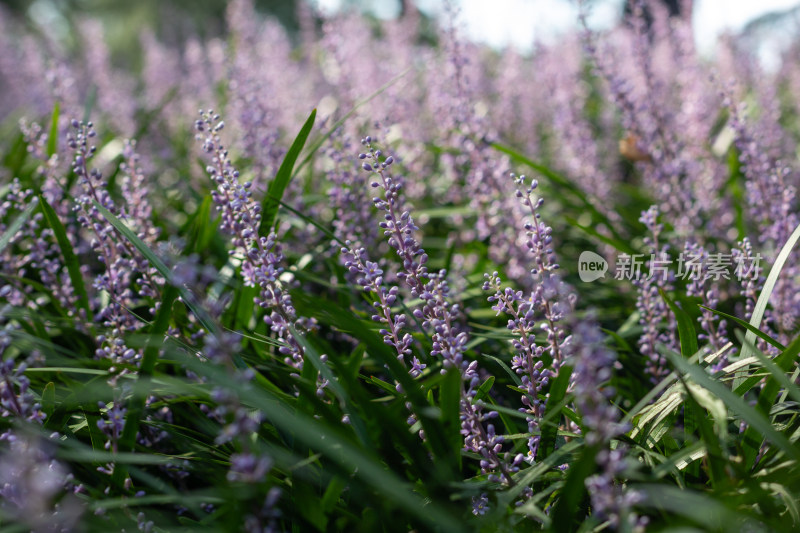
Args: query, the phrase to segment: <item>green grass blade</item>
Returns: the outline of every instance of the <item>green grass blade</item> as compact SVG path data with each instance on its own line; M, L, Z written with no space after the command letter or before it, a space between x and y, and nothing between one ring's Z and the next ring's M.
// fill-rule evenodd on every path
M450 437L448 444L453 451L456 452L462 447L462 437L460 433L461 428L460 415L460 407L462 384L462 379L461 374L458 369L450 369L444 377L440 387L440 406L442 413L442 422L445 435ZM460 461L461 454L455 453L455 454Z
M633 408L624 415L621 421L623 423L628 423L644 409L651 404L654 399L658 397L661 392L668 388L677 380L677 375L675 372L671 372L654 387L649 390L645 396L641 398ZM699 359L700 353L697 353L689 359L689 363L696 363Z
M435 456L442 462L455 461L449 443L449 436L443 431L439 417L428 416L425 408L429 407L419 382L410 377L408 371L384 342L380 335L366 323L356 317L353 313L329 300L314 299L301 291L295 291L291 293L299 315L312 317L341 331L351 334L365 344L368 352L387 368L391 377L400 384L407 400L412 403L412 409L418 416Z
M498 501L502 507L509 505L528 487L537 479L559 465L564 462L568 462L567 456L579 450L583 442L572 441L559 448L546 459L533 465L531 468L524 469L513 476L515 485L508 490L498 495Z
M80 270L80 263L68 238L64 227L55 211L49 204L41 194L39 200L45 220L49 226L53 231L60 250L72 284L78 299L78 306L86 311L86 317L90 323L92 320L92 314L86 289L84 282L83 276Z
M779 391L782 387L790 398L800 403L800 388L791 380L787 377L786 372L793 367L797 356L797 351L800 350L800 335L790 344L792 350L787 350L781 354L774 360L772 360L755 347L752 347L752 352L759 361L770 373L772 378L767 381L759 397L759 407L766 407L768 412L775 403ZM764 397L764 401L762 406L762 397Z
M569 180L546 166L536 162L521 154L512 148L498 143L491 143L491 147L498 151L507 155L512 159L529 167L550 181L559 188L571 193L576 197L582 208L588 211L596 221L600 222L608 228L614 238L607 241L620 251L630 254L637 253L618 232L607 216L601 213L583 191Z
M478 401L483 400L489 393L495 381L495 376L489 376L479 387L472 401L474 403Z
M799 224L782 248L775 261L765 282L761 292L754 308L750 323L754 328L759 328L768 303L782 269L788 259L791 252L798 240L800 240L800 226ZM752 351L749 345L755 345L756 339L756 335L749 330L745 337L746 342L739 355L743 359L752 356ZM747 378L747 368L738 371L734 379L733 386L735 389Z
M743 524L753 522L715 499L696 491L689 491L665 485L648 484L636 486L636 490L645 496L645 500L638 505L670 512L683 517L703 526L705 531L714 531L727 532L740 531Z
M703 305L698 305L703 309L710 311L720 316L733 321L740 326L751 332L768 343L782 351L786 348L778 341L747 322L737 317Z
M558 375L549 388L549 396L545 413L545 417L556 412L560 412L562 407L561 402L567 393L570 378L573 368L570 366L562 366L559 370ZM556 445L556 437L558 429L558 419L546 424L542 424L541 431L541 438L539 446L539 453L541 458L545 458L551 454L554 450Z
M699 351L697 340L697 335L691 317L682 309L669 299L663 289L659 289L659 293L672 311L676 318L678 328L681 354L687 359ZM687 436L693 434L698 424L698 419L702 416L697 407L696 402L689 402L684 405L684 429Z
M666 356L679 371L691 377L694 382L710 391L723 401L729 409L738 415L752 427L792 459L800 462L800 450L791 443L787 437L775 429L770 422L758 411L720 382L709 377L703 368L689 363L675 353L667 351Z
M773 360L766 357L754 346L745 339L742 341L745 345L750 344L751 350L772 375L766 382L759 394L756 406L758 410L763 416L768 417L771 409L775 405L781 385L787 393L791 389L797 389L791 380L787 379L785 374L794 364L800 351L800 337L797 337L787 348ZM753 464L757 456L762 438L757 428L748 427L745 431L742 441L744 450L745 462L748 466ZM734 392L743 394L755 385L755 382L761 382L763 378L759 376L751 376ZM785 388L788 383L789 388Z
M121 221L113 214L100 204L93 200L93 203L98 210L116 229L122 236L130 241L134 246L167 281L167 283L172 284L172 272L162 260L150 250L144 242L140 239ZM218 329L203 308L197 304L192 294L184 287L175 287L184 303L189 307L206 330L212 333L216 333Z
M383 495L433 529L451 532L459 532L465 530L459 519L435 502L425 500L413 490L411 485L390 471L368 451L355 446L309 415L294 410L263 389L250 386L243 387L241 382L217 369L184 355L182 363L199 375L208 377L210 383L234 390L240 390L242 400L248 404L259 409L276 428L291 434L310 448L323 454L343 469L370 486L379 494Z
M701 440L705 445L709 461L711 485L716 488L725 478L725 470L726 464L723 453L723 448L720 439L702 409L700 401L695 395L699 392L704 392L706 397L704 403L709 404L715 401L705 389L694 391L681 376L681 381L687 394L684 403L685 412L691 410L693 414L692 424L699 430ZM720 405L723 419L725 418L725 408ZM722 424L727 424L727 420L722 420ZM687 430L687 435L691 433Z
M47 417L51 417L55 409L56 398L55 393L55 385L52 381L47 383L42 393L42 399L41 403L43 411Z
M270 183L262 205L262 217L258 234L263 235L271 230L274 224L285 190L293 175L293 167L313 127L316 115L316 109L314 109L296 137L283 160L275 177Z
M168 328L172 314L172 305L178 295L178 290L169 284L166 289L160 306L150 330L150 337L144 352L139 371L136 378L137 382L146 383L153 374L157 361L162 340ZM122 434L119 441L119 451L124 452L133 451L136 441L136 437L144 411L146 399L145 395L140 394L133 397L129 405ZM118 465L113 474L113 478L116 483L122 483L127 475L127 470L123 465Z
M4 250L34 211L37 205L36 203L31 203L10 225L2 236L0 236L0 253Z
M58 123L60 115L60 103L56 100L53 110L51 120L51 125L47 145L47 152L48 157L52 157L56 153L58 146Z
M697 340L697 335L691 317L682 309L669 299L663 289L659 289L660 294L676 317L678 328L681 352L684 357L688 359L699 351Z
M328 132L313 141L309 146L308 152L296 169L294 173L296 175L309 163L316 152L333 133L342 125L361 107L369 102L381 94L398 81L407 75L414 67L409 67L400 73L367 97L357 103L346 113L329 128Z
M573 531L583 518L584 513L582 504L588 495L585 485L585 480L597 470L596 457L599 450L599 446L584 447L583 452L577 460L570 464L566 481L553 510L552 515L553 531Z

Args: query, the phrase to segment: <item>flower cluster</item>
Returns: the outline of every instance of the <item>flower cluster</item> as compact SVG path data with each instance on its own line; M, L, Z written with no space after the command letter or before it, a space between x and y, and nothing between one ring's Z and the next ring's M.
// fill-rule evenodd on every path
M0 119L6 119L0 155L0 514L13 530L155 530L202 526L257 531L370 528L374 517L414 529L489 527L559 529L554 515L571 511L588 529L670 529L676 508L648 511L650 489L666 486L735 507L761 529L800 528L800 518L763 504L797 496L790 474L770 471L768 484L749 483L794 449L790 402L750 359L734 366L738 346L728 314L752 321L765 281L754 261L769 270L798 226L800 44L794 43L774 72L761 67L744 39L724 38L715 59L705 60L695 49L688 2L675 2L675 17L658 0L631 0L619 25L602 32L584 31L526 51L487 49L460 36L457 12L448 1L440 27L406 0L395 22L320 11L301 1L291 31L261 17L254 0L231 0L219 38L193 35L190 20L172 21L172 5L151 7L181 31L142 30L136 73L120 68L101 22L59 9L59 31L33 32L0 6ZM784 263L764 312L757 348L772 357L797 337L800 320L800 247ZM729 422L746 426L734 404L698 394L702 409L692 411L673 383L685 365L693 365L694 386L725 387L759 397L756 414L789 440L727 436ZM582 264L597 276L614 249L632 270L604 283L573 283L572 258L593 248L603 255ZM705 358L667 364L680 339L672 300L698 321L696 341ZM542 182L508 173L516 164L529 166ZM313 128L291 138L314 105ZM30 21L47 27L50 16L33 6ZM192 121L201 164L186 146ZM700 266L691 277L679 277L688 257ZM737 277L721 275L715 257L723 257ZM710 525L692 514L678 525ZM714 433L689 416L706 417ZM667 268L679 255L677 276ZM77 31L63 42L63 28Z
M654 382L668 373L665 358L658 347L659 343L674 349L676 345L674 335L670 333L675 331L675 319L658 290L671 290L673 273L666 276L653 276L633 281L638 290L637 305L640 315L639 321L644 330L638 342L642 354L648 358L646 369ZM648 269L653 273L657 261L668 262L669 245L660 243L659 238L664 228L658 221L659 211L658 206L653 206L642 214L640 220L647 228L650 234L645 239L645 244L654 260L648 261Z
M565 358L565 352L570 340L561 324L574 298L556 273L558 268L552 247L552 228L541 221L539 210L545 201L540 197L534 201L532 194L539 184L534 179L525 187L525 176L511 175L517 188L516 195L524 207L528 209L532 220L522 223L527 237L526 246L534 261L530 273L534 287L528 296L524 296L522 291L503 286L497 271L490 275L486 274L482 290L495 292L488 298L497 314L506 313L509 317L507 327L515 337L511 342L517 354L512 358L512 369L519 375L525 392L521 399L524 407L520 410L528 414L528 429L531 434L528 443L530 460L536 459L540 437L539 422L544 415L547 402L546 390L552 377L556 375ZM547 347L535 344L535 331L539 327L546 332ZM542 323L538 323L539 317L544 319Z
M260 287L260 294L255 300L256 305L270 312L264 316L264 321L284 344L279 350L286 356L286 363L300 370L303 364L303 350L292 330L301 331L313 329L313 321L297 317L290 294L281 278L283 272L281 247L274 232L265 237L259 235L262 217L261 206L252 199L251 182L239 183L239 173L232 165L228 152L222 144L219 132L225 127L219 116L210 110L200 112L201 118L195 122L198 141L202 142L202 150L211 156L211 164L205 169L218 187L211 195L221 215L220 229L232 237L235 249L230 252L241 254L241 271L246 285Z
M430 272L426 264L429 258L414 235L419 229L415 224L409 210L405 209L401 193L403 182L401 177L390 174L389 169L395 161L391 155L383 159L381 150L373 148L371 136L361 140L368 152L358 154L364 170L374 174L376 179L370 183L372 188L381 190L382 196L373 198L374 206L385 214L380 225L389 243L402 262L402 269L396 276L409 287L412 298L419 298L423 304L413 310L413 316L420 321L424 329L432 331L430 357L442 359L442 374L452 367L458 370L465 385L461 391L461 431L465 439L465 449L481 455L481 471L489 476L490 480L512 484L511 474L519 470L521 454L509 462L508 452L502 455L504 437L496 433L494 425L488 422L499 415L496 411L484 412L481 405L472 401L481 382L476 361L469 361L464 356L468 335L460 327L460 309L458 304L451 303L446 271ZM423 366L414 360L411 372L417 373Z

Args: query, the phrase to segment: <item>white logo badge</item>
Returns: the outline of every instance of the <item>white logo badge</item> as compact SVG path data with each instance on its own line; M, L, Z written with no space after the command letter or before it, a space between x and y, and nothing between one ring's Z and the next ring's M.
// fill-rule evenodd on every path
M608 263L603 257L592 251L585 251L580 254L579 260L578 271L581 281L586 282L591 282L604 277L608 269Z

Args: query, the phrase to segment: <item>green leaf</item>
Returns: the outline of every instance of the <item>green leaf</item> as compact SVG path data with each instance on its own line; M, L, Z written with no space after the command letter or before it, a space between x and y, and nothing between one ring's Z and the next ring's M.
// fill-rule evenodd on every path
M359 416L359 412L345 387L343 387L339 380L322 360L319 354L306 337L300 334L294 327L290 326L289 329L292 335L303 350L303 355L306 363L310 362L312 367L316 369L328 383L327 389L331 390L336 397L344 411L350 415L350 420L363 445L368 445L370 442L364 422Z
M121 235L131 242L134 246L167 281L167 283L172 284L172 272L161 259L150 250L144 242L140 239L121 221L113 214L93 199L93 203L98 210L116 229ZM185 287L181 286L176 288L182 300L189 307L206 330L212 333L216 333L218 329L205 311L195 300L194 296Z
M284 192L293 175L292 171L295 163L313 127L317 109L314 109L298 134L283 160L275 177L270 183L262 205L262 217L258 234L263 235L272 230Z
M624 415L621 421L623 423L630 422L633 418L649 408L654 399L658 397L661 392L671 386L677 379L677 374L671 371L667 376L662 379L656 386L651 388L637 403L633 408ZM696 363L702 353L698 352L689 359L689 363Z
M770 422L759 411L752 407L743 399L737 395L720 382L709 377L703 368L689 363L684 359L673 352L667 351L666 356L679 371L690 376L694 382L708 390L722 400L730 410L738 414L741 418L782 451L791 459L800 460L800 451L791 443L787 437L775 429Z
M596 462L596 457L599 450L599 446L589 446L584 448L578 460L570 464L565 485L559 493L559 497L552 512L553 531L575 531L576 525L582 521L585 512L581 510L582 504L588 495L585 486L585 480L594 473L597 467Z
M463 444L463 440L460 433L461 428L460 415L460 408L462 385L462 380L460 371L456 368L451 368L447 373L442 381L440 391L440 408L442 412L443 426L444 431L450 438L448 443L454 455L460 460L461 456L459 452Z
M735 146L731 146L728 155L728 164L730 176L723 190L730 192L734 200L731 204L735 214L735 226L738 232L737 241L742 240L746 234L744 210L746 203L745 192L744 188L745 178L741 171L740 155Z
M703 305L698 306L712 312L720 316L731 320L740 326L751 332L768 343L782 351L786 348L778 341L747 322L737 317Z
M682 309L669 299L663 289L659 289L660 294L676 317L678 328L681 352L684 357L688 359L699 351L697 340L697 335L691 317Z
M739 513L715 499L697 491L685 490L665 485L648 484L646 485L637 485L635 490L647 497L637 505L670 512L683 517L703 526L705 531L715 531L724 532L741 531L744 524L751 524L756 531L762 528L757 528L750 517Z
M759 412L764 416L769 416L770 410L775 404L780 388L783 387L787 392L791 390L797 392L797 388L784 374L793 367L800 352L800 336L797 336L784 351L772 360L763 355L758 349L748 342L746 337L743 341L744 345L749 345L755 356L771 374L759 394L756 406ZM762 438L757 429L753 427L747 427L742 440L746 464L751 465L757 456ZM749 384L753 381L760 382L764 379L760 376L753 376L742 384L734 393L742 395L756 383Z
M411 484L386 468L383 462L378 460L372 451L360 448L311 416L293 409L267 391L257 387L246 385L225 373L224 369L214 367L189 356L176 353L175 357L188 368L218 386L240 391L241 400L262 411L268 421L280 430L293 434L296 439L310 448L323 454L344 471L361 481L386 498L391 498L393 503L433 529L450 532L466 531L460 520L439 503L424 498L414 490Z
M205 195L195 212L181 229L181 233L187 235L187 253L203 250L208 247L214 236L216 228L211 222L212 218L212 208L213 202L210 195Z
M39 195L39 202L45 219L48 225L53 231L60 250L72 284L78 299L78 306L86 312L87 320L91 323L93 317L90 306L88 296L80 268L80 263L68 238L64 227L55 211L49 204L42 195Z
M367 381L377 386L382 389L388 393L392 396L397 396L397 390L392 385L385 381L381 379L374 376L370 376Z
M695 385L682 379L686 394L684 409L692 411L695 415L693 420L700 433L701 441L705 444L710 467L710 474L712 487L718 487L725 478L725 472L726 462L724 458L722 443L727 434L727 411L723 402L716 398L706 389ZM701 406L706 407L715 419L714 428L701 411Z
M52 382L48 382L44 389L42 393L42 410L48 418L52 415L55 410L55 384Z
M565 462L569 462L566 456L580 449L583 443L576 441L572 441L559 448L547 458L540 462L535 463L531 468L523 469L512 477L516 484L506 491L498 494L498 502L504 507L511 504L525 489L533 484L537 479L557 466Z
M411 71L414 67L407 68L378 89L372 94L356 103L353 107L331 126L327 132L316 139L310 144L306 155L295 171L294 175L297 175L304 166L309 163L314 154L330 136L354 114L358 109L372 100L381 94Z
M760 350L753 348L754 354L759 361L771 374L772 378L768 380L759 396L759 407L766 407L771 408L775 402L778 393L781 388L786 391L787 395L800 404L800 388L791 380L786 375L786 371L794 366L797 353L792 353L788 350L782 354L774 361L763 354ZM800 346L800 342L794 342L790 345L795 350ZM796 340L800 340L799 336ZM764 400L762 403L762 396Z
M782 269L789 257L791 252L798 240L800 240L800 226L799 224L782 248L775 261L765 282L753 311L750 323L754 328L759 328L768 303ZM746 342L740 353L740 358L743 359L752 356L752 351L751 346L756 344L756 336L752 331L748 330L745 339ZM746 378L747 374L747 367L737 372L733 382L733 389L737 388Z
M472 401L474 403L481 400L487 396L493 385L495 381L495 376L490 376L481 384L476 393Z
M4 250L34 211L37 205L36 203L31 203L9 226L4 234L0 238L0 253Z
M60 103L56 100L53 110L51 120L51 125L47 145L47 152L48 157L52 157L56 153L58 145L58 124L60 113Z
M162 340L168 328L172 314L172 304L178 296L177 288L167 284L161 304L149 332L150 336L144 352L139 371L136 377L137 383L148 383L150 378L153 374L157 361ZM134 396L130 401L125 419L125 423L122 434L119 440L119 451L124 452L133 451L142 416L143 416L146 399L145 395L140 394ZM118 465L114 472L113 478L117 484L124 481L127 471L123 466Z
M553 416L555 412L560 412L562 408L560 404L566 394L573 368L570 366L562 366L559 370L558 376L551 383L549 390L549 396L545 413L545 418L549 419L548 415ZM543 459L550 455L555 448L559 421L558 417L556 419L545 424L541 424L541 438L539 446L539 453Z
M697 340L697 335L691 317L682 309L669 299L663 289L659 289L659 293L672 311L676 317L679 335L681 354L687 359L699 351ZM702 416L697 407L696 402L688 402L684 407L684 431L687 436L693 434L695 429L697 428L698 420Z
M334 476L329 482L321 500L320 505L325 514L329 514L334 508L338 501L341 494L346 486L346 481L339 476Z
M530 159L511 148L498 143L491 143L491 147L511 157L511 159L526 165L553 183L557 188L571 193L578 201L582 208L592 215L593 219L607 227L613 235L613 239L605 238L603 242L610 244L620 251L630 254L635 254L636 250L628 244L627 240L621 236L608 218L596 208L594 204L581 189L571 181L545 166ZM597 232L592 227L592 236L598 236ZM581 229L586 229L584 226L576 225Z
M2 160L2 165L7 171L7 175L18 176L24 165L28 157L29 153L27 149L27 144L25 140L24 135L20 132L10 144L9 150L4 156ZM8 192L9 184L0 186L0 199Z
M292 292L294 303L300 315L316 318L320 323L329 325L358 339L365 344L368 353L379 360L388 369L390 377L399 382L407 400L412 403L412 411L418 414L427 439L436 457L442 464L448 463L455 468L457 460L453 455L449 443L450 436L443 431L440 419L426 416L426 408L430 406L426 399L419 382L411 378L406 367L397 359L397 355L384 343L382 337L367 323L357 318L353 313L329 300L312 298L303 291Z

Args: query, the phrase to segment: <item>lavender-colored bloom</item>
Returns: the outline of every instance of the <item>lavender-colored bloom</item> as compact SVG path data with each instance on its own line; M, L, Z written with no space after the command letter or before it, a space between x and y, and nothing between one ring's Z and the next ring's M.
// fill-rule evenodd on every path
M384 212L384 220L380 224L391 248L393 248L402 262L403 270L396 275L410 288L411 297L422 299L422 305L413 310L414 316L421 321L424 328L431 330L432 348L429 355L443 359L443 374L450 368L455 368L459 371L466 386L462 388L462 395L460 403L461 432L465 439L465 449L482 455L481 470L492 480L512 484L511 474L519 469L518 462L508 463L507 458L500 456L504 440L503 435L496 435L493 424L483 425L498 414L494 411L483 413L482 406L472 401L480 384L476 361L471 362L463 357L468 336L466 332L460 330L460 306L451 303L445 271L430 273L426 265L428 257L415 236L417 229L410 212L406 210L400 193L404 182L400 177L391 175L389 169L395 161L391 155L383 159L381 151L373 148L371 136L367 136L361 141L368 151L359 155L365 171L372 173L376 179L370 185L382 192L382 197L376 197L372 200L377 209Z
M72 531L82 511L80 503L74 496L68 495L56 503L59 496L70 483L68 472L62 463L54 459L41 441L23 434L17 435L6 434L7 448L0 450L0 508L4 514L35 531Z
M621 446L612 450L603 450L598 453L597 461L601 468L601 472L586 479L585 485L590 495L593 514L602 519L608 520L612 529L619 529L623 525L621 520L626 520L631 528L635 531L643 531L649 521L647 517L640 517L631 511L632 507L642 500L642 494L635 490L626 489L614 480L625 470L625 457L626 449Z
M472 497L472 513L477 516L481 516L485 514L488 510L489 504L488 495L485 493L483 493L478 496Z
M269 458L262 456L258 456L248 453L242 454L233 454L230 459L231 463L230 469L227 475L228 481L238 481L252 483L262 482L271 468L272 462Z
M153 521L147 520L146 515L142 512L137 513L137 526L138 530L146 533L150 533L153 529L155 525Z
M741 292L745 297L745 303L742 315L745 320L750 320L761 289L764 279L760 273L764 269L752 270L755 266L754 262L756 258L750 239L746 237L732 251L732 263L737 264L737 270L734 272L741 285Z
M701 298L702 306L701 315L698 319L703 332L699 336L700 341L707 341L710 349L714 352L721 350L728 342L726 330L726 322L707 308L716 309L719 303L720 293L718 285L721 281L718 276L709 273L709 254L700 244L687 242L681 257L685 261L699 262L699 268L691 272L689 281L687 285L687 295ZM721 370L727 363L727 353L721 353L713 366L714 371ZM708 283L711 278L712 282Z
M328 192L328 199L333 212L333 232L339 241L334 246L338 249L341 242L351 241L359 244L370 253L377 251L380 238L374 227L373 215L370 204L363 201L366 180L360 171L361 165L352 162L352 147L341 129L334 131L330 139L331 146L327 151L328 158L332 163L332 168L326 173L331 186Z
M669 348L676 349L676 342L674 337L675 325L675 318L659 293L659 289L667 291L672 289L673 273L655 268L660 264L669 261L668 245L662 244L659 239L664 226L658 222L659 210L655 205L642 214L640 220L648 229L650 233L645 239L645 243L652 256L647 262L649 269L649 275L632 280L638 291L637 308L640 314L640 322L644 331L638 342L642 354L647 357L646 369L652 380L656 381L668 373L666 360L657 347L660 342Z
M380 331L385 343L395 348L399 360L405 363L405 356L411 354L411 347L412 338L409 333L401 333L406 324L408 318L402 313L396 313L392 311L392 307L396 302L399 290L397 286L387 289L383 284L383 272L375 262L369 261L366 250L362 248L354 248L348 240L347 244L350 248L342 247L341 252L345 268L356 277L355 281L366 292L374 295L377 299L372 305L375 312L371 319L386 326ZM411 373L415 378L426 367L415 357Z
M23 363L15 367L14 360L0 361L0 416L7 417L13 417L17 419L40 423L45 419L45 415L41 410L41 405L35 401L35 397L30 390L30 381L24 374L28 364ZM0 357L5 350L4 342L0 347Z
M368 153L359 155L359 159L368 159L373 163L363 162L365 171L374 173L380 181L372 181L372 187L381 189L383 196L374 198L373 203L379 210L384 212L384 221L380 223L388 242L402 261L403 270L396 275L410 287L412 297L422 299L423 305L413 311L414 316L422 322L423 327L433 329L431 356L443 358L444 370L456 366L463 374L470 364L462 357L467 338L466 332L459 331L459 305L449 303L449 289L445 278L447 272L430 273L426 265L428 258L414 234L418 230L409 211L405 209L400 194L403 182L401 178L391 175L388 170L395 160L391 155L381 161L381 151L373 149L370 136L361 141L368 149Z
M494 294L488 298L497 314L504 313L509 316L507 327L516 337L511 341L517 353L512 359L512 369L520 376L525 393L521 398L524 407L520 410L528 414L528 428L531 435L528 442L530 459L535 461L540 438L539 422L545 413L546 403L544 392L551 378L556 375L565 358L565 350L569 345L570 339L561 323L572 306L574 298L556 273L558 267L552 247L552 229L542 221L538 210L543 204L542 197L534 201L532 195L538 184L534 179L526 186L524 176L517 177L511 174L517 188L516 195L523 207L528 210L532 219L521 224L525 230L527 253L534 258L530 272L533 288L529 296L523 296L523 292L503 287L497 272L485 276L483 290L493 290ZM538 327L547 333L547 348L535 344L535 331ZM539 316L545 320L538 324Z
M108 439L105 445L105 449L113 451L115 454L118 450L117 445L125 426L125 416L128 410L118 401L112 401L110 406L106 406L103 402L99 402L100 409L105 411L102 418L97 422L98 427L105 433Z
M635 490L626 490L615 481L625 470L626 448L619 443L615 449L606 448L612 440L627 431L628 426L620 422L620 411L611 403L616 391L609 384L616 361L616 354L604 345L605 340L598 327L591 318L574 322L572 330L572 341L570 347L571 360L574 367L572 376L572 391L575 396L575 404L581 416L581 427L587 445L601 447L596 459L601 471L585 480L585 484L591 498L592 512L599 518L608 520L613 528L619 528L622 519L629 520L632 526L644 526L647 519L641 519L631 512L631 507L641 498Z
M286 356L285 363L301 370L303 363L303 350L291 331L292 327L300 332L314 329L315 321L297 317L291 298L281 278L283 255L274 231L266 237L258 235L261 218L261 206L253 200L249 182L239 183L239 173L233 166L218 133L225 127L219 116L210 111L201 113L201 118L196 121L197 139L202 142L203 151L211 155L211 163L206 170L218 187L211 195L222 217L220 229L232 237L235 250L230 253L242 254L242 274L246 285L260 287L260 294L255 300L256 305L270 312L264 316L264 321L284 344L279 351Z
M277 487L272 487L268 492L258 513L249 515L245 519L244 530L249 533L276 533L280 530L277 522L282 516L281 510L276 506L282 495L281 489Z
M764 103L772 117L766 124L748 125L745 121L745 106L734 105L730 96L725 93L725 102L731 114L730 125L735 134L735 144L738 149L742 172L746 178L747 198L751 215L758 227L760 243L768 248L774 257L800 222L797 212L797 186L796 171L779 156L786 154L780 145L785 136L780 130L777 119L778 112L772 108L777 106L777 97L773 95ZM800 254L795 248L786 264L771 296L772 310L768 310L767 316L781 341L788 342L800 318L800 303L794 282L800 273L797 261Z
M133 175L124 179L127 202L120 207L112 198L106 181L98 168L89 168L89 162L96 152L96 147L93 143L96 135L92 122L83 123L73 119L72 124L74 131L67 136L68 146L74 150L73 168L83 192L76 199L77 221L92 234L91 246L105 270L96 276L93 285L96 290L107 292L111 298L107 305L99 310L96 317L107 329L107 334L97 337L102 346L96 350L96 357L109 359L114 362L137 363L141 358L141 352L128 347L123 339L124 334L139 328L139 320L127 310L132 307L135 299L134 287L138 280L142 295L156 296L160 278L155 277L155 271L126 238L119 234L116 230L100 213L94 202L104 207L117 216L126 216L120 211L127 207L136 216L131 221L141 236L152 242L158 234L145 215L150 215L147 201L137 197L142 191L132 191L129 179L135 183L143 179L135 165L136 157L129 145L126 151L127 162L124 166L126 172Z
M633 12L628 26L617 29L613 35L621 41L615 46L601 46L586 27L583 36L586 50L600 77L608 83L609 94L620 111L625 134L620 143L620 154L637 163L643 181L656 197L660 210L669 217L679 235L685 238L694 231L696 221L703 214L710 218L713 231L719 234L726 230L720 210L724 208L717 195L708 195L705 191L722 189L728 175L726 165L704 147L719 112L719 104L713 96L708 73L692 47L690 23L683 20L669 20L664 10L649 10L655 4L642 0L631 2Z
M598 326L589 319L583 319L575 323L572 329L572 342L570 348L570 355L573 363L572 386L576 405L581 415L582 425L587 443L591 445L605 443L626 431L628 427L619 423L619 410L611 403L616 391L609 385L616 360L616 354L604 345L605 340Z
M264 191L269 177L275 175L283 158L283 150L279 148L280 123L278 103L275 97L278 90L265 67L287 52L281 49L288 39L279 27L259 28L257 17L252 0L237 0L229 4L228 17L234 45L233 64L229 77L229 86L231 95L232 113L238 120L238 128L241 132L241 138L237 144L241 149L244 156L251 160L253 169L253 186L256 191ZM269 59L262 56L264 50L259 41L267 39L273 44Z

